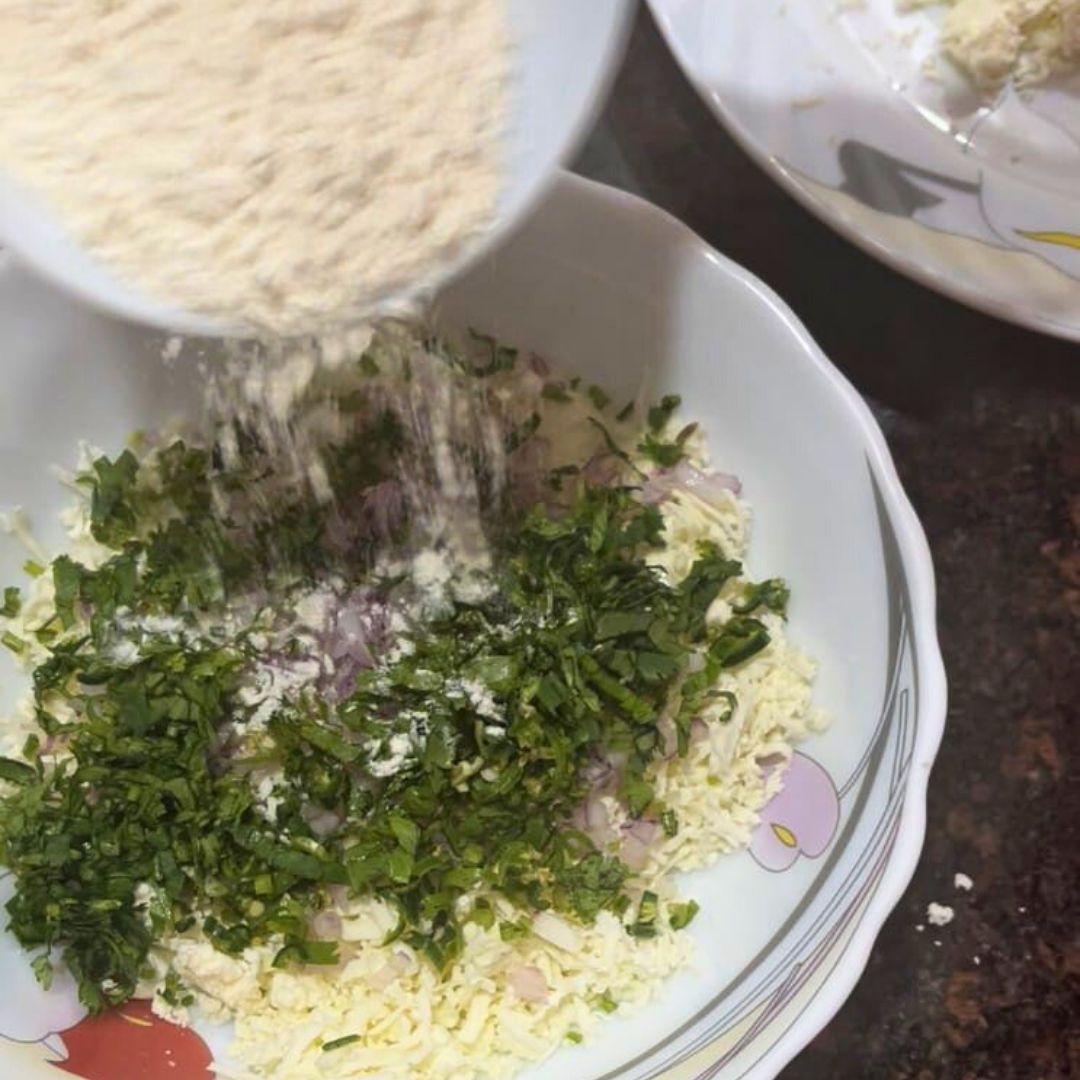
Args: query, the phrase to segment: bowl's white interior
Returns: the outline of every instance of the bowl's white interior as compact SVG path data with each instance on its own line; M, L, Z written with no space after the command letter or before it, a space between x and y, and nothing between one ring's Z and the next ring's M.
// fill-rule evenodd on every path
M518 46L516 78L508 123L507 176L496 223L466 254L465 263L475 260L525 215L559 165L587 131L620 51L632 6L628 0L507 0L512 33ZM138 292L137 283L119 281L74 242L46 207L0 173L0 241L45 279L101 309L145 324L190 333L220 333L230 331L222 322L178 310Z
M752 279L713 254L681 227L641 203L565 178L519 235L444 296L437 312L444 325L489 331L610 388L616 397L635 395L646 378L652 392L678 391L687 414L707 428L716 466L741 476L756 519L750 567L757 574L783 574L793 586L791 636L821 660L818 700L834 714L833 726L809 750L838 780L852 772L880 715L886 680L886 587L879 528L868 476L867 437L849 402L785 313ZM47 545L57 541L56 511L66 501L48 467L71 462L80 437L115 451L132 428L157 424L189 402L200 377L194 366L166 368L154 358L162 342L80 308L8 267L0 272L0 347L6 379L0 402L0 506L23 504ZM704 909L692 930L700 945L698 969L674 982L656 1007L606 1025L593 1044L568 1050L535 1073L536 1077L596 1077L644 1052L711 999L756 955L798 904L821 865L804 858L785 874L766 874L744 853L686 881ZM12 540L0 536L0 584L14 580L25 553ZM0 658L0 690L9 702L14 684L9 661Z

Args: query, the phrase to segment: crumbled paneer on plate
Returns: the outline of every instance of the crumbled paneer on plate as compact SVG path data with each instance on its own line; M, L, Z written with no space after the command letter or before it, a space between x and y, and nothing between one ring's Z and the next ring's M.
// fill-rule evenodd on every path
M1021 87L1042 83L1051 77L1080 67L1080 0L945 0L949 5L942 27L942 49L981 89L992 90L1011 80ZM943 0L900 0L899 6L904 9L939 5Z

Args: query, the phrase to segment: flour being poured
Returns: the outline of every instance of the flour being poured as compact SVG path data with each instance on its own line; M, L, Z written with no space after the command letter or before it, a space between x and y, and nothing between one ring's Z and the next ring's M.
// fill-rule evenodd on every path
M434 276L492 223L500 190L509 48L504 0L118 0L0 0L0 168L50 205L80 242L132 287L180 309L242 322L262 332L291 335L338 321Z

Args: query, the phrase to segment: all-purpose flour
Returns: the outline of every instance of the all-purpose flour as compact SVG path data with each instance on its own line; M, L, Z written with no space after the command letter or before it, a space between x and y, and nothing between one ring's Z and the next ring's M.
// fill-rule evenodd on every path
M241 320L274 333L308 332L434 273L492 221L500 191L508 48L504 0L0 0L0 168L45 198L77 237L132 286L186 310Z

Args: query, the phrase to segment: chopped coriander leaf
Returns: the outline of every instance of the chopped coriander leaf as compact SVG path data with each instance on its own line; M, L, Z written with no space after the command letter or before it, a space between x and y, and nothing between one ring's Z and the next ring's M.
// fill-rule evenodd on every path
M640 818L653 803L654 793L652 786L642 779L637 777L629 776L624 779L620 789L620 793L626 804L631 817Z
M125 450L113 462L103 456L93 462L94 479L91 500L91 531L95 539L115 547L134 536L140 511L139 501L141 493L135 483L139 470L139 461L130 450Z
M512 370L516 363L518 355L518 350L499 344L496 339L488 335L480 333L470 328L469 334L473 341L485 348L488 354L486 360L480 363L469 367L469 373L478 378L487 378L506 371Z
M52 563L55 607L65 629L73 625L75 618L75 604L78 598L81 577L79 565L66 555L61 555Z
M681 446L685 444L698 430L699 426L695 421L684 426L676 435L676 442Z
M592 404L597 411L604 411L611 402L611 397L598 386L591 384L586 391Z
M505 439L505 448L507 452L511 453L521 448L537 431L541 425L542 419L539 413L534 413L508 434Z
M0 617L11 618L15 618L18 614L21 608L20 591L17 587L8 587L3 590L3 603L0 607Z
M684 903L673 903L668 906L668 919L670 927L675 931L682 930L690 924L698 913L700 909L696 901L691 900Z
M680 586L682 602L678 627L696 640L705 632L707 613L727 582L739 576L743 570L740 562L726 558L715 544L702 546L699 552L699 557Z
M752 613L762 606L786 618L790 594L789 588L783 579L769 579L759 583L749 585L741 602L732 606L732 610L737 614L743 615Z
M766 647L770 641L770 636L765 626L757 620L746 616L737 616L728 621L711 640L709 646L709 654L724 667L731 667L744 662Z
M660 402L649 409L647 415L647 422L651 432L658 433L667 425L675 411L682 405L681 397L677 395L665 395Z
M655 922L658 910L658 898L655 892L647 891L643 893L639 908L639 921L646 922Z
M32 766L20 761L5 757L0 757L0 780L22 785L33 783L37 778L36 770Z
M618 1008L618 1004L613 997L610 992L606 990L595 998L593 1002L598 1009L606 1013L614 1013Z
M608 451L613 456L627 464L631 464L629 456L619 445L611 435L606 427L593 417L588 417L589 421L599 432L603 438Z
M334 1051L356 1043L361 1041L361 1036L357 1034L351 1034L324 1043L321 1048L324 1052Z
M657 922L659 903L657 894L651 891L644 891L639 906L637 920L627 927L627 932L632 936L639 938L651 938L658 935Z
M642 455L662 468L671 468L678 464L685 456L683 449L676 443L661 440L649 433L638 445L638 450Z
M185 987L176 973L169 971L166 976L164 985L159 991L161 997L170 1006L183 1008L189 1006L195 1002L194 995Z
M502 922L499 927L500 939L505 942L509 942L522 939L528 936L530 932L530 928L528 924L523 922Z
M548 383L543 388L541 395L543 399L556 403L569 403L572 399L571 395L566 388L562 385L554 383Z
M711 691L708 696L710 701L714 704L719 704L720 708L714 708L712 714L714 721L720 724L728 724L734 715L738 702L735 694L730 691Z
M339 962L338 942L308 940L294 935L287 935L286 945L278 952L273 961L273 968L284 968L297 964L332 966Z
M484 929L490 929L494 926L495 916L494 912L489 902L480 897L476 902L470 916L470 921L474 922Z
M638 444L638 452L662 468L672 468L686 457L686 443L697 428L692 424L683 428L673 440L664 440L657 430L648 432Z
M52 987L55 974L54 969L50 961L48 956L43 954L38 956L32 961L31 968L38 982L42 988L47 991Z

